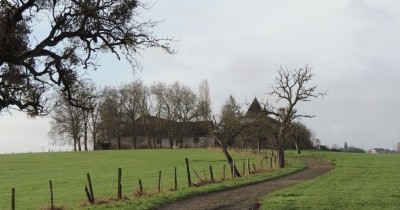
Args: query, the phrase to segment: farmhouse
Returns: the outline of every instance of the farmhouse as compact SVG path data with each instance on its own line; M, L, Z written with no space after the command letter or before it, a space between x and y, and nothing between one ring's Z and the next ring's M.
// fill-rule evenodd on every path
M255 148L259 149L264 148L271 148L274 146L272 140L273 133L276 125L276 120L272 119L263 109L259 102L256 96L253 101L244 116L243 121L247 124L253 124L245 130L245 134L243 136L239 136L236 141L235 146L246 148Z
M191 148L208 147L214 145L214 139L212 133L212 121L177 122L154 116L148 115L137 118L134 128L129 131L121 137L120 144L120 149L147 148ZM99 142L96 146L96 149L117 149L117 139L115 138L108 141Z

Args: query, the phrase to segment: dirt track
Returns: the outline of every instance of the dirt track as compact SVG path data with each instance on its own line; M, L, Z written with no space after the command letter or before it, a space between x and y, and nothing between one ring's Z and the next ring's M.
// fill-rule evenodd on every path
M315 177L331 170L334 166L323 160L312 158L302 158L300 158L307 166L307 168L292 174L279 178L273 180L245 186L197 196L188 198L168 204L159 208L161 210L175 210L180 209L184 210L193 209L205 210L206 209L259 209L259 203L264 196L276 190L290 186Z

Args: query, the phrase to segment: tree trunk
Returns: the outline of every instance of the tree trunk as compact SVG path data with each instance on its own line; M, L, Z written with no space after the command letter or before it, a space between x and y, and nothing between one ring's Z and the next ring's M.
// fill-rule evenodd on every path
M135 149L137 148L137 143L136 132L137 134L135 127L136 129L136 126L134 122L134 118L133 120L132 129L132 134L131 138L132 142L132 148Z
M148 134L146 134L146 137L148 145L148 149L152 149L151 141Z
M183 148L183 137L180 137L179 144L179 148Z
M84 141L84 150L87 151L88 151L88 114L85 110L82 114L83 114L83 125Z
M169 136L169 141L171 150L173 147L173 140L172 136Z
M121 137L119 134L117 137L117 149L120 150L121 148Z
M82 151L81 145L81 141L80 136L77 138L78 150L78 151Z
M280 168L284 168L285 167L284 152L284 146L282 145L278 145L278 156L279 166Z
M233 165L233 160L229 153L228 154L228 150L227 146L222 146L222 148L224 155L226 158L228 163L231 167L232 169ZM241 177L241 176L235 164L234 169L235 178L236 177Z
M85 131L84 136L84 150L87 151L88 151L88 148L87 139L88 141L87 136L87 131Z
M77 151L77 140L75 136L73 142L74 140L74 151Z
M156 135L153 135L153 144L155 150L157 148L156 139Z
M295 141L295 146L297 153L297 154L301 154L301 152L298 141Z
M85 123L84 128L84 150L87 151L88 151L88 137L87 133L88 131L87 127L87 123Z
M136 137L134 133L134 131L131 136L132 149L136 149L137 148L136 143L137 145L136 141Z
M96 130L97 129L93 128L92 136L93 144L93 152L96 148L96 142L97 144L96 139Z

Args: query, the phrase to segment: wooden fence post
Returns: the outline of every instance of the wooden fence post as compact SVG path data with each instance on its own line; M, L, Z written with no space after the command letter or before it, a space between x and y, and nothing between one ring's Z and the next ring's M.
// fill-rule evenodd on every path
M122 199L122 185L121 183L122 179L121 181L122 177L122 168L118 168L118 184L117 188L118 186L118 192L117 190L118 194L117 195L118 199Z
M223 168L223 180L225 180L226 176L225 177L226 173L226 167L224 163Z
M161 190L161 170L159 170L158 183L158 188L157 189L159 193Z
M174 182L175 180L174 189L176 192L177 188L177 167L175 167L174 174Z
M245 162L244 160L242 168L242 173L244 177L245 175Z
M234 177L233 168L233 164L234 163L230 164L230 168L231 176L232 180Z
M236 168L235 164L235 160L233 158L232 171L232 177L235 178L236 178L235 168Z
M185 158L186 167L188 182L188 186L191 187L192 186L190 174L189 163L188 158Z
M89 188L90 195L91 199L91 203L94 203L95 200L93 192L92 184L91 180L90 175L91 174L87 173L87 177Z
M141 194L143 194L143 188L141 179L139 179L139 189Z
M52 181L50 179L49 183L50 187L50 195L51 207L50 205L51 209L52 210L54 209L54 205L53 190Z
M212 167L210 164L209 168L210 172L210 176L211 182L214 182L214 179Z
M247 158L247 162L248 174L249 176L251 174L250 163L249 158Z
M87 197L89 203L92 203L92 199L89 191L87 185L85 186L85 190Z
M253 161L253 167L255 174L257 172L255 163Z
M12 188L11 191L11 195L12 193L11 198L11 209L14 210L15 210L15 188Z

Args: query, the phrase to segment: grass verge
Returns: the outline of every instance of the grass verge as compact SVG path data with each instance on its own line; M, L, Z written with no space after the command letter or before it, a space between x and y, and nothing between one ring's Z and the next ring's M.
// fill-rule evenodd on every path
M304 151L303 156L320 157L336 164L336 168L328 173L316 178L294 186L277 191L267 196L264 200L261 208L264 209L366 209L399 209L400 205L400 181L397 180L400 176L400 155L396 154L358 154L334 152L326 152Z
M55 205L67 209L149 209L166 202L170 202L183 197L204 193L273 178L303 168L302 162L291 160L292 167L269 173L265 173L224 182L211 184L199 187L187 188L187 182L184 158L189 158L191 169L195 169L204 178L203 172L207 177L210 164L213 168L216 180L221 177L223 165L226 161L221 151L201 149L180 149L174 150L162 149L160 150L135 150L113 151L76 152L24 154L16 154L0 155L0 201L9 201L0 203L0 209L10 209L11 189L16 188L16 209L46 209L50 204L49 180L52 179ZM86 195L84 189L87 184L86 173L90 173L93 184L95 200L106 204L90 206L85 206ZM127 199L121 202L113 200L117 195L117 168L122 168L122 193ZM132 199L138 187L138 179L142 179L144 190L147 195ZM170 191L173 187L174 167L177 167L178 181L178 191ZM245 155L238 153L233 155L239 167L247 159ZM159 170L162 170L161 193L154 194L157 188ZM259 160L249 156L251 163L259 164ZM192 173L192 180L198 179ZM227 166L227 177L230 172Z

